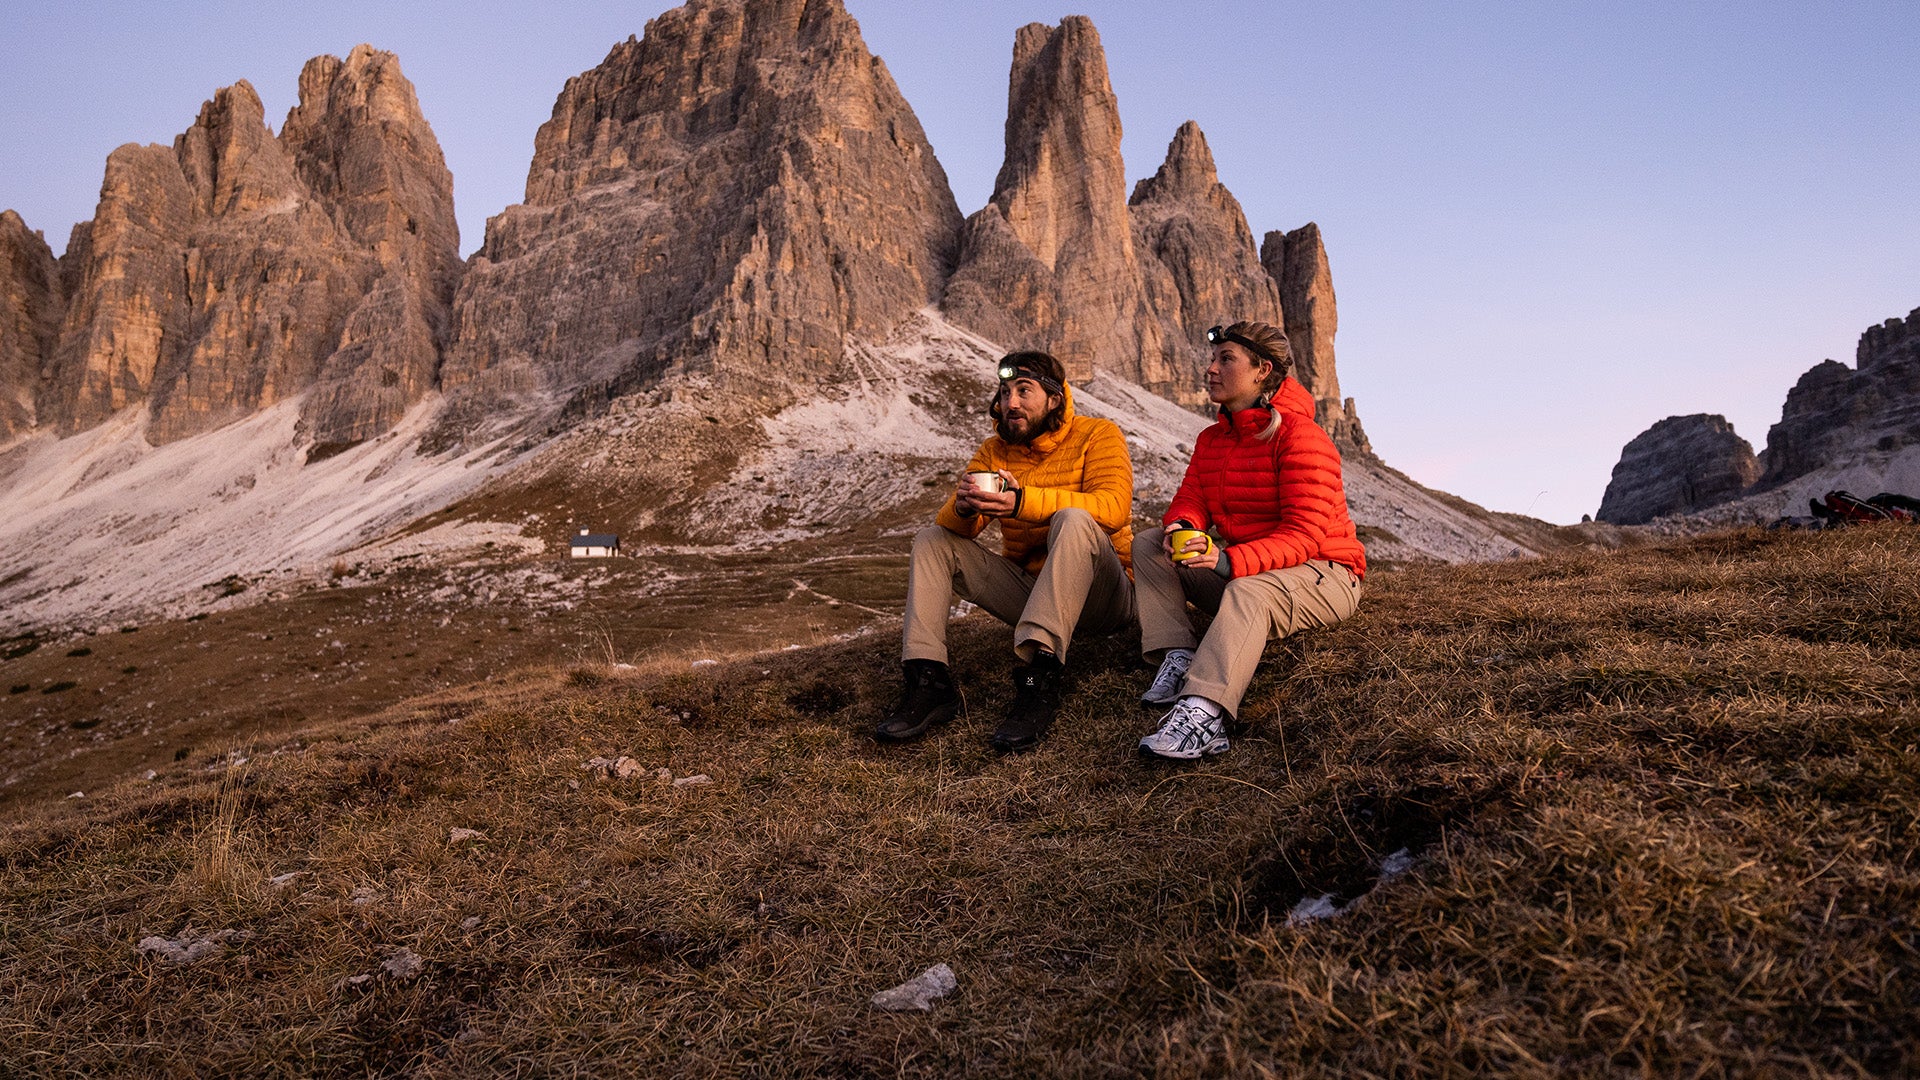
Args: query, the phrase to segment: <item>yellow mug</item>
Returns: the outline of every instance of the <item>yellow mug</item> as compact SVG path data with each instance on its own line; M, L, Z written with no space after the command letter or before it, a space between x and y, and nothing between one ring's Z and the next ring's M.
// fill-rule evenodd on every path
M1201 556L1212 550L1212 540L1204 531L1193 529L1178 529L1169 534L1169 543L1173 552L1172 559L1178 563L1184 563ZM1206 540L1206 546L1198 551L1184 550L1189 542L1195 538Z

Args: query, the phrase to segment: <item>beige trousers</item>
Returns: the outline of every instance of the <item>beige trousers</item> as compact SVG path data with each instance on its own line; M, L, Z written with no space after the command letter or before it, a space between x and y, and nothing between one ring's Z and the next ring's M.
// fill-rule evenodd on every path
M1196 570L1177 565L1162 551L1162 528L1136 534L1133 552L1143 654L1155 661L1166 649L1196 649L1182 692L1210 699L1235 716L1268 640L1305 629L1333 625L1354 614L1361 596L1362 584L1346 566L1324 560L1227 580L1210 569ZM1217 615L1203 640L1196 637L1186 610L1187 602Z
M1031 575L1014 562L936 524L917 533L912 548L903 637L903 659L948 660L946 634L954 597L966 598L1015 628L1015 653L1025 662L1041 647L1065 661L1070 640L1076 627L1091 633L1107 633L1129 624L1134 618L1134 588L1106 532L1085 511L1071 508L1054 513L1050 521L1047 558L1038 575Z

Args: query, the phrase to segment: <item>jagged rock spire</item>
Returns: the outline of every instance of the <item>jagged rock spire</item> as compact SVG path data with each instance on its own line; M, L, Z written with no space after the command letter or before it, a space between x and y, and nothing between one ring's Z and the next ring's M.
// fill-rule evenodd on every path
M1178 129L1156 175L1138 182L1128 205L1149 309L1160 319L1164 366L1186 376L1186 386L1172 397L1192 404L1205 400L1203 375L1209 357L1204 335L1208 327L1244 319L1283 325L1282 306L1274 279L1262 268L1241 205L1219 180L1206 138L1196 123L1189 120Z
M1010 76L1004 159L989 205L969 218L962 233L960 262L942 304L949 318L1009 347L1038 347L1052 352L1066 363L1071 377L1085 378L1095 367L1114 370L1156 389L1172 389L1183 380L1165 366L1159 321L1148 316L1126 203L1119 113L1097 31L1088 18L1072 15L1053 28L1035 23L1016 33Z
M1278 284L1286 330L1295 361L1295 375L1316 398L1319 424L1344 448L1371 454L1371 446L1360 424L1353 398L1342 399L1335 363L1334 338L1339 324L1329 262L1318 225L1311 222L1290 232L1271 231L1266 234L1261 249L1260 262Z

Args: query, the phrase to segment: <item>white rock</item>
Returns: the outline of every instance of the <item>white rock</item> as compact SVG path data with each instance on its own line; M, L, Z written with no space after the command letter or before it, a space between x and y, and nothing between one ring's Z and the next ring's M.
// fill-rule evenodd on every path
M470 931L478 927L482 921L480 916L475 915L464 918L460 924L461 930Z
M243 942L253 937L250 931L225 929L198 936L188 933L174 939L157 936L144 937L136 946L136 952L156 954L169 963L178 964L194 963L220 953L228 942Z
M625 662L613 664L614 670L623 671L627 671L636 670L635 665Z
M484 832L470 828L452 827L449 834L449 842L456 844L472 840L485 840L486 836Z
M370 887L359 887L351 894L350 900L354 905L363 906L375 903L379 898L377 891Z
M589 759L580 766L580 770L608 770L614 763L613 759L596 756Z
M691 662L691 667L700 667L717 665L718 661L714 659L698 659Z
M870 1001L873 1007L888 1011L930 1010L933 1002L953 991L957 986L956 975L946 963L939 963L927 969L912 979L895 987L875 994Z
M359 974L341 979L335 985L336 990L364 985L372 981L374 976L370 974Z
M158 775L157 771L153 770L147 770L142 778L147 781L152 781L156 779Z
M677 787L705 785L713 782L710 777L704 774L698 774L672 779L672 786Z
M306 871L294 871L269 878L268 883L276 888L284 888L293 883L295 879L306 874Z
M662 783L669 783L673 781L674 777L672 771L668 768L662 767L656 770L655 776L658 781Z
M397 980L406 981L417 977L424 970L425 964L422 958L408 948L400 947L393 951L381 966L390 975Z
M1331 893L1315 898L1303 897L1289 913L1288 920L1291 925L1328 918L1339 915L1345 910L1344 906L1335 901Z
M613 776L622 779L630 779L645 771L645 767L630 757L622 755L611 764L610 771Z
M1402 848L1386 857L1380 867L1380 880L1385 881L1399 876L1407 872L1414 864L1415 860L1407 848Z
M74 791L65 798L72 799L78 799L85 798L85 793L82 791Z

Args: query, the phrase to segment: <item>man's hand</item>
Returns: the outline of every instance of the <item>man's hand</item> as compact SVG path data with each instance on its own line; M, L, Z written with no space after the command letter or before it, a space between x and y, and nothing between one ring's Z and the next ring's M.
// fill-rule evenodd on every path
M1019 481L1005 469L997 471L1006 488L1001 492L986 492L975 486L970 476L963 476L956 489L956 511L964 516L984 515L993 518L1003 518L1011 515L1017 506Z

